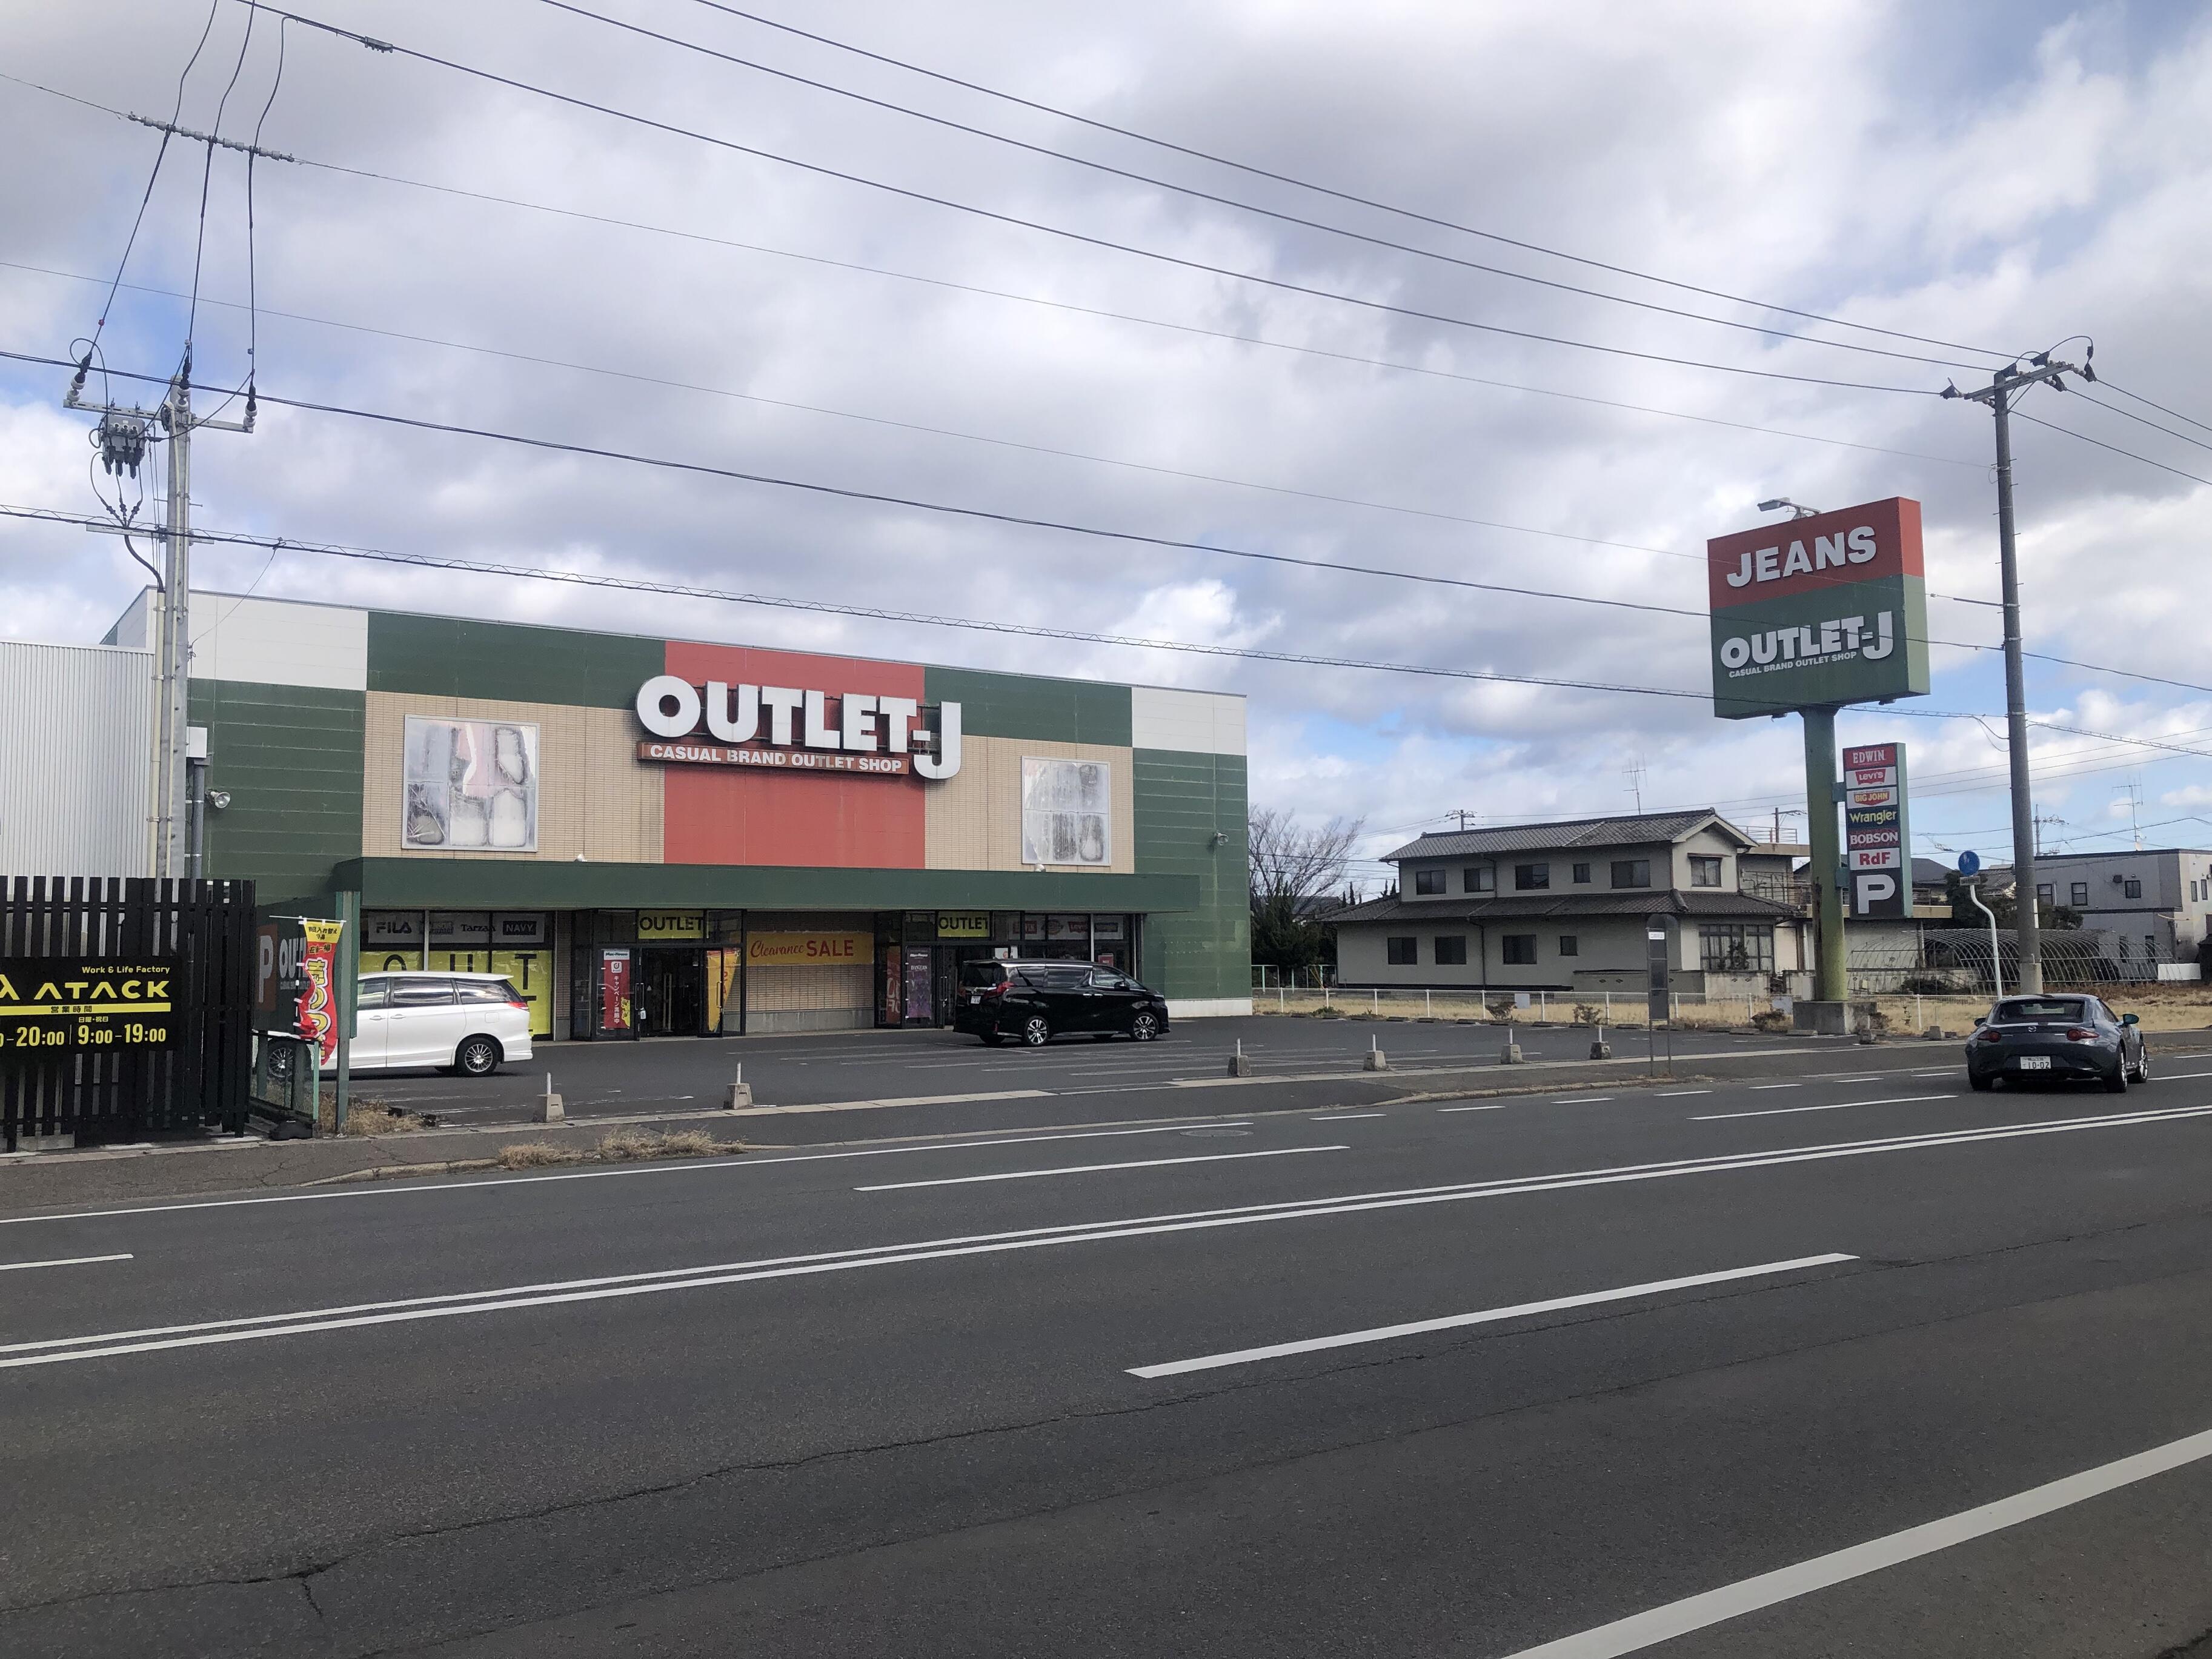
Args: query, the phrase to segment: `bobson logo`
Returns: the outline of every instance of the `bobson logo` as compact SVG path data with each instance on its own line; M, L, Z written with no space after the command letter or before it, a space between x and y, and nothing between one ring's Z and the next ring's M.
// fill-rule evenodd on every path
M653 738L638 744L638 758L665 763L743 767L799 772L947 779L957 774L961 762L961 706L951 701L936 706L934 729L923 723L927 711L915 698L711 682L701 688L676 675L661 675L645 682L635 700L638 719Z

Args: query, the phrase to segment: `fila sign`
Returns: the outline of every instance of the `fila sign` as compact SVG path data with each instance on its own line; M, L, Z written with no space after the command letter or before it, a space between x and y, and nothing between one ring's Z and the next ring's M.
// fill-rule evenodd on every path
M1741 718L1924 694L1929 690L1919 503L1904 497L1890 499L1709 540L1708 566L1715 714L1721 718Z
M640 760L811 773L949 779L961 765L961 705L949 701L936 706L933 728L922 723L928 711L915 699L891 696L709 682L701 688L676 675L660 675L644 683L635 701L638 718L651 737L637 744Z

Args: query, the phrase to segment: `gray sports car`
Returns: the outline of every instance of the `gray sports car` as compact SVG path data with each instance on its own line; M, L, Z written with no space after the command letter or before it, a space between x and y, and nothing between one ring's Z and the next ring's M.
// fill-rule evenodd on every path
M2072 994L2011 997L1998 1000L1989 1015L1977 1020L1977 1031L1966 1044L1967 1079L1974 1091L1988 1091L2001 1079L2015 1083L2034 1080L2096 1079L2110 1092L2124 1092L2130 1084L2149 1081L2148 1057L2134 1014L2117 1015L2096 996Z

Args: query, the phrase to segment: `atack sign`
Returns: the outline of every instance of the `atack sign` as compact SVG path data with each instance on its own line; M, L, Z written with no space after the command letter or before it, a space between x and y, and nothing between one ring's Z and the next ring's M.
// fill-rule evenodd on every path
M1715 711L1721 718L1742 718L1927 693L1929 675L1919 503L1906 498L1890 499L1715 538L1707 543Z

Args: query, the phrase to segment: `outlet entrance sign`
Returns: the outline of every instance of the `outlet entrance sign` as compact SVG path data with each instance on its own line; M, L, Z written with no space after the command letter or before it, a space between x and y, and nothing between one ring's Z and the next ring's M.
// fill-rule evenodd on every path
M1707 544L1715 714L1720 718L1737 719L1926 694L1929 688L1920 507L1917 501L1896 497L1714 538Z
M1909 829L1906 799L1905 746L1901 743L1845 748L1843 752L1845 864L1851 913L1856 917L1909 918L1912 915Z

